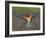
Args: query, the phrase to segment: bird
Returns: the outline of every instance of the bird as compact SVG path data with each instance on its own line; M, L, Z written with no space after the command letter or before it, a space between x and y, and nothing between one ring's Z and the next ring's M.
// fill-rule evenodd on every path
M30 22L32 22L32 19L36 16L32 16L31 14L27 14L20 16L15 16L22 19L29 23Z
M31 20L32 22L32 15L26 14L26 16L22 16L23 20L24 19L29 23Z
M37 24L32 21L33 19L34 18L38 15L34 14L29 13L31 14L29 14L28 12L27 14L19 16L15 16L22 19L29 23L30 22L35 23L33 24Z

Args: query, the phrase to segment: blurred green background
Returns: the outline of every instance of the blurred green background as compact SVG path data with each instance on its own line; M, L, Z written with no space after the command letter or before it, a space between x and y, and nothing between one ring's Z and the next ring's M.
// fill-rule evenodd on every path
M40 8L28 7L12 7L12 11L15 13L31 13L29 12L36 13L40 13Z

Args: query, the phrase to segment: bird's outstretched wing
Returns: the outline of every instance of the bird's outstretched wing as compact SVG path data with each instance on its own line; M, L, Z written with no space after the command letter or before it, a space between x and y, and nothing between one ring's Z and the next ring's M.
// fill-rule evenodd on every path
M36 17L38 15L32 15L32 19Z
M32 17L33 20L36 16L41 16L38 14L33 14ZM33 22L36 26L37 24L32 21L32 24ZM36 17L36 19L37 19L37 18Z
M27 21L27 20L20 16L15 16L22 19L26 21Z
M38 14L32 14L32 19L36 17L37 16L41 16Z

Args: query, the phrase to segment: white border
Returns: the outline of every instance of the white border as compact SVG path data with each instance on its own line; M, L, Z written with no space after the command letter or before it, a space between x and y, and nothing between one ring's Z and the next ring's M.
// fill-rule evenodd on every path
M43 33L43 6L41 5L32 5L20 4L11 4L10 2L9 7L9 32L11 35L16 34L27 34L38 33ZM35 7L40 8L40 30L39 30L35 31L37 30L33 31L13 31L12 33L12 9L13 5L15 7Z

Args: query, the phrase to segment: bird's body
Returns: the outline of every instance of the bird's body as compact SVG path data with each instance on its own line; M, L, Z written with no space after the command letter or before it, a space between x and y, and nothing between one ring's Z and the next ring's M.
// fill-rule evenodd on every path
M32 15L29 15L21 17L26 20L27 20L28 24L31 20L32 22Z

